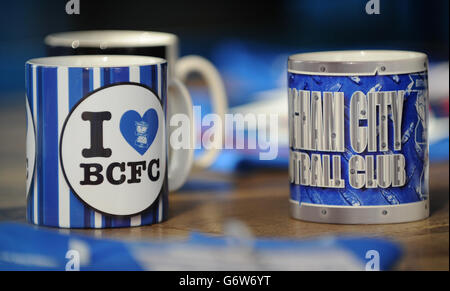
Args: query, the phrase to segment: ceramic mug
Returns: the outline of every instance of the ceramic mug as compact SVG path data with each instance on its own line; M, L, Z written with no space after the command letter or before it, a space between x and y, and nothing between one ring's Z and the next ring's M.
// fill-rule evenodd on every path
M87 56L67 56L32 59L26 63L27 153L27 220L38 225L66 228L101 228L139 226L162 222L167 218L168 192L183 183L191 168L192 149L172 150L169 162L167 157L168 145L166 120L171 117L167 115L167 64L164 59L141 56L120 56L91 55ZM184 114L192 121L192 104L188 94L176 94L169 97L177 107L177 111Z
M364 50L303 53L290 56L288 62L290 146L290 175L291 189L290 210L293 217L298 219L317 222L349 224L369 224L396 223L420 220L429 216L429 199L428 176L429 161L428 146L428 61L426 55L418 52L387 50Z
M226 94L222 80L216 68L207 60L199 56L187 56L180 58L178 56L178 37L173 34L160 32L142 31L110 30L97 30L93 31L80 31L57 33L49 35L45 38L45 43L47 47L47 52L48 56L106 54L111 55L140 55L157 57L166 59L168 63L169 79L174 80L180 79L183 83L189 74L193 72L200 74L205 81L209 89L211 98L213 112L217 114L224 120L224 115L227 111L227 99ZM214 139L212 146L204 150L195 160L193 164L201 168L207 168L214 162L218 155L221 147L221 139ZM181 90L188 92L185 88Z

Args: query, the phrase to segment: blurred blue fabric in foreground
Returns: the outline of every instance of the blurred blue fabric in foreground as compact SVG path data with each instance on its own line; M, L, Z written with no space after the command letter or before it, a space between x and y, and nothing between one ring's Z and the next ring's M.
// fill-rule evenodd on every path
M80 263L80 270L248 270L357 270L376 269L385 270L390 270L401 257L401 249L396 243L383 239L348 237L322 237L303 240L285 239L251 239L235 237L213 237L199 233L192 233L190 237L184 240L158 240L142 242L123 241L97 238L77 234L67 235L62 231L46 229L29 225L5 223L0 225L0 270L64 270L76 267L74 259Z

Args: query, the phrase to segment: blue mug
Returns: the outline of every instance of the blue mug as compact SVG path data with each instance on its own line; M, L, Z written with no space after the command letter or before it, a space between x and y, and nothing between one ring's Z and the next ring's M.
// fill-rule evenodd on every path
M32 59L26 63L27 149L27 220L38 225L66 228L108 228L147 225L161 222L168 218L168 192L184 183L192 165L193 149L185 148L171 151L169 168L168 157L167 107L168 102L167 93L168 84L166 60L158 58L141 56L67 56ZM184 113L192 121L192 104L188 93L175 85L181 92L172 96L170 102L177 112Z
M428 60L424 53L401 51L367 50L305 53L290 56L288 63L290 146L290 211L293 218L315 222L349 224L378 224L407 222L424 219L429 216L428 159Z

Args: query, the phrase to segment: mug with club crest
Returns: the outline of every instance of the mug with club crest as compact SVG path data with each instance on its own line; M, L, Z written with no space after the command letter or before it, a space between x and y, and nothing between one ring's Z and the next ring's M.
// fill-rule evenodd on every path
M179 58L178 53L179 49L179 41L177 36L170 33L146 31L112 30L93 30L89 31L77 31L56 33L48 35L45 39L48 56L77 55L101 55L105 54L110 55L136 55L151 56L166 59L168 63L168 71L170 83L178 85L183 91L188 92L183 83L187 79L188 75L194 72L200 75L206 83L210 93L212 111L223 119L228 107L227 102L227 98L223 82L217 69L207 60L199 56L190 55ZM220 151L221 145L221 139L214 139L213 146L203 150L201 154L197 156L194 161L194 165L200 168L207 168L215 161ZM169 90L169 96L173 93Z
M172 150L168 163L167 112L167 64L164 59L142 56L91 56L67 56L32 59L26 63L27 159L27 219L33 224L65 228L108 228L147 225L164 221L167 217L169 190L180 186L180 179L183 183L191 168L192 148ZM192 121L192 104L188 94L178 94L170 97L175 105L174 112L186 114Z

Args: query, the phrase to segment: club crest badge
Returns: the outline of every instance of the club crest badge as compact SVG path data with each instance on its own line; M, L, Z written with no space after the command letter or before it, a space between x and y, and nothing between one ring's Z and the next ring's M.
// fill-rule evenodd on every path
M137 122L135 123L136 127L136 133L137 139L136 137L135 145L140 148L145 148L148 144L148 136L147 138L148 124L145 122Z

